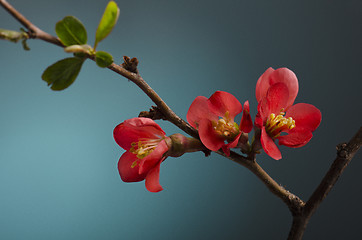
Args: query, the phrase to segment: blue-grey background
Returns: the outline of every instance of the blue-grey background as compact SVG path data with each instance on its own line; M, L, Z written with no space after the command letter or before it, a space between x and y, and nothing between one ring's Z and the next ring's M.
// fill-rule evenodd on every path
M147 192L143 183L124 184L118 175L117 162L123 151L113 140L112 131L117 124L147 109L153 104L134 84L106 69L100 69L91 61L86 62L77 80L70 88L60 92L51 91L41 79L42 71L53 62L68 56L61 48L38 40L30 40L30 52L23 51L20 44L0 41L0 239L265 239L286 239L291 222L290 213L282 201L269 192L257 178L246 169L214 154L206 159L202 153L188 154L180 158L169 158L161 167L160 181L165 190L156 194ZM296 102L312 103L322 111L323 120L309 144L299 150L281 147L283 160L275 161L263 153L257 158L260 165L282 185L306 201L334 160L336 144L349 140L361 125L362 2L358 0L336 1L290 1L258 0L254 1L172 0L116 0L121 10L119 21L111 35L98 45L98 50L110 51L119 64L123 55L139 58L139 71L144 78L163 98L178 115L185 118L189 106L195 97L201 95L209 97L216 89L231 92L242 102L250 100L252 115L256 114L255 85L258 78L268 67L287 67L293 70L299 79L300 89ZM311 220L304 239L362 239L361 217L362 211L361 202L362 160L359 152ZM8 0L20 11L39 27L53 35L56 22L67 15L74 15L82 21L88 30L89 43L93 44L95 31L106 4L106 0L90 1ZM0 28L19 29L20 24L0 8ZM158 122L169 135L180 131L167 122Z

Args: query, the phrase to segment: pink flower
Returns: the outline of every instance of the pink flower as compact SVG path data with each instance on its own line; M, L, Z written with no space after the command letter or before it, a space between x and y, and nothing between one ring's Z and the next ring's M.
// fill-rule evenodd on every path
M254 124L261 129L261 143L264 150L268 155L276 160L281 159L281 153L274 141L278 138L279 144L295 148L303 146L310 141L312 137L312 133L319 125L321 121L321 113L314 105L303 103L293 104L298 92L298 81L294 73L290 70L286 68L280 68L276 70L269 68L259 79L256 86L256 97L258 101L258 113ZM284 131L288 135L281 135Z
M241 132L237 123L234 122L234 117L242 111L242 106L238 100L231 94L223 91L217 91L208 99L203 96L199 96L194 100L189 109L187 115L187 120L190 124L190 125L199 130L200 141L209 149L213 151L218 151L221 147L226 155L230 155L230 149L236 146L240 137Z
M151 192L158 192L164 189L162 187L159 183L159 177L160 165L165 158L169 147L166 142L170 139L165 136L165 132L161 128L161 127L152 120L147 118L143 118L142 117L129 119L115 127L113 134L114 134L114 138L118 145L127 151L120 157L118 164L118 168L121 179L125 182L136 182L144 180L147 190Z

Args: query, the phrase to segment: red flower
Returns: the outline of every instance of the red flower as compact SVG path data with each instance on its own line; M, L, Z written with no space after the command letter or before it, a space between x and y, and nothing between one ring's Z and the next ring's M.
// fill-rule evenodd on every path
M217 91L208 99L203 96L199 96L194 100L189 109L187 115L187 119L191 126L199 130L200 141L209 149L213 151L216 151L222 148L226 155L230 155L230 149L237 145L241 132L238 125L234 121L234 117L242 111L242 106L238 100L231 94L223 91Z
M281 159L281 154L274 141L278 138L279 144L295 148L303 146L310 141L312 137L312 133L319 125L321 121L321 113L314 105L303 103L293 104L298 92L298 81L294 73L290 70L286 68L280 68L276 70L269 68L259 79L256 86L256 97L258 101L258 113L255 122L256 126L261 129L261 143L264 150L268 155L276 160ZM281 135L282 131L288 135Z
M113 134L114 134L114 138L118 145L127 151L120 157L118 164L118 168L121 179L125 182L137 182L146 179L145 184L148 191L153 192L158 192L164 190L159 183L159 177L160 165L166 157L166 154L169 149L167 142L169 139L159 125L152 120L147 118L133 118L127 120L115 127Z

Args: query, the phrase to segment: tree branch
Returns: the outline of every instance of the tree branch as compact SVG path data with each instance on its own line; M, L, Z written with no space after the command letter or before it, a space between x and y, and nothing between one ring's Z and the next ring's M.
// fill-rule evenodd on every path
M143 79L139 74L131 73L133 72L128 71L122 67L113 63L108 68L132 81L134 83L154 102L162 113L167 119L169 121L191 136L198 139L199 138L197 130L190 125L173 112L172 110L162 99Z
M43 40L50 43L57 45L61 47L65 47L64 46L60 41L59 39L43 31L33 24L19 12L11 5L5 0L0 0L0 3L4 8L7 11L17 20L26 28L29 30L28 34L30 38L34 38Z
M217 153L247 168L257 176L267 187L271 192L282 200L288 207L292 213L296 213L300 211L301 208L305 205L304 201L297 196L287 190L282 186L277 183L274 179L267 174L255 160L251 160L236 153L232 151L229 157L225 155L222 151L218 151Z
M337 147L337 156L330 168L324 177L319 185L315 190L309 199L299 213L293 215L293 223L289 235L289 240L298 240L302 239L305 229L311 217L318 207L328 194L333 187L344 170L358 151L362 144L362 127L361 127L348 143L339 144Z

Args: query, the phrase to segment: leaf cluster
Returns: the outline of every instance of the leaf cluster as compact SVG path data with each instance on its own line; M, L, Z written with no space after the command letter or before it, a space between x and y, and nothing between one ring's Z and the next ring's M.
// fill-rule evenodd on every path
M73 57L63 59L51 65L42 73L42 79L50 85L52 90L63 90L70 86L75 80L79 73L84 62L88 58L93 58L98 66L103 68L107 67L113 63L113 58L111 54L103 51L96 51L97 44L108 36L114 27L118 19L119 13L119 9L117 5L114 1L110 1L107 5L99 24L96 32L94 48L87 44L88 38L86 29L80 20L73 16L66 16L60 21L56 23L55 30L57 35L62 43L65 47L64 49L66 52L73 53Z

